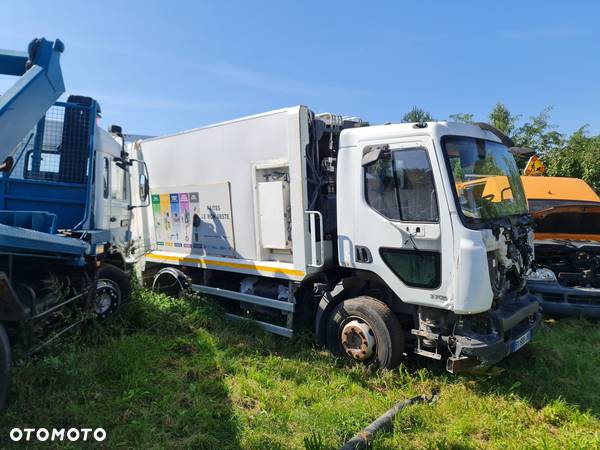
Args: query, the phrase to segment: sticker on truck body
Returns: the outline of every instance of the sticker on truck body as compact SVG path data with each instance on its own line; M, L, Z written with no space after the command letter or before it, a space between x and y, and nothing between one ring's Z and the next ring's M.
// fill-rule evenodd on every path
M158 250L165 250L192 254L230 257L236 255L231 208L230 189L229 183L219 183L207 185L155 188L152 196L154 223L156 242Z

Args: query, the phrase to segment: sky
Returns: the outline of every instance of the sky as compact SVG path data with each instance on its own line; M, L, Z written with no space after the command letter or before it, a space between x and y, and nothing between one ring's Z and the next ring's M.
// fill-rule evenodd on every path
M4 1L0 27L0 48L24 51L32 37L61 38L66 48L60 60L68 93L95 97L102 105L104 127L117 123L129 134L161 135L302 103L314 111L361 117L372 123L397 122L414 104L427 110L437 119L444 120L453 113L472 113L482 121L497 101L505 103L511 111L527 118L552 105L551 122L567 134L588 123L593 134L600 132L600 2L592 1L387 1L197 1ZM0 76L0 93L15 80Z

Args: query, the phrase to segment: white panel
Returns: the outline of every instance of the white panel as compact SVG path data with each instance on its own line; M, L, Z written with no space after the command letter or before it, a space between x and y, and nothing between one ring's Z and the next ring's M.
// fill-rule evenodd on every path
M258 212L260 235L260 241L263 248L278 249L289 249L288 227L289 193L285 182L281 181L274 181L272 182L261 182L257 183L258 198Z
M292 263L295 270L302 272L315 270L306 268L305 255L308 244L305 217L306 192L305 151L309 139L307 107L300 106L275 111L196 129L168 136L141 141L141 155L148 164L151 193L172 192L186 192L183 186L201 186L211 184L229 183L233 233L235 237L234 259L254 261L273 261ZM254 179L256 166L275 160L280 167L286 167L289 174L289 199L290 205L287 238L290 242L287 251L278 252L278 249L266 249L261 245L258 215L257 181L261 183L264 179ZM156 245L154 218L151 208L144 208L145 217Z

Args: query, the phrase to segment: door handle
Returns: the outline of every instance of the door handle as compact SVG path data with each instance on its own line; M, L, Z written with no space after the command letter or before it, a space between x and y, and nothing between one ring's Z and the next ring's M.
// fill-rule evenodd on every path
M356 247L355 245L355 258L356 262L365 263L372 263L373 259L370 251L368 247L362 246L357 245Z
M110 222L116 222L117 218L115 217L110 217Z

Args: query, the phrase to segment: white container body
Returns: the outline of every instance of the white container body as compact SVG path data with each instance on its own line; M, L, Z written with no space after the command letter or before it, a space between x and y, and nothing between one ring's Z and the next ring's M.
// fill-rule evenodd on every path
M307 265L311 260L311 237L306 213L306 183L305 152L309 139L309 112L306 107L297 106L139 142L140 157L146 161L149 173L151 193L156 205L136 210L137 218L149 231L152 251L145 256L147 261L186 265L294 280L301 280L316 269ZM191 201L197 192L199 199L195 213Z

